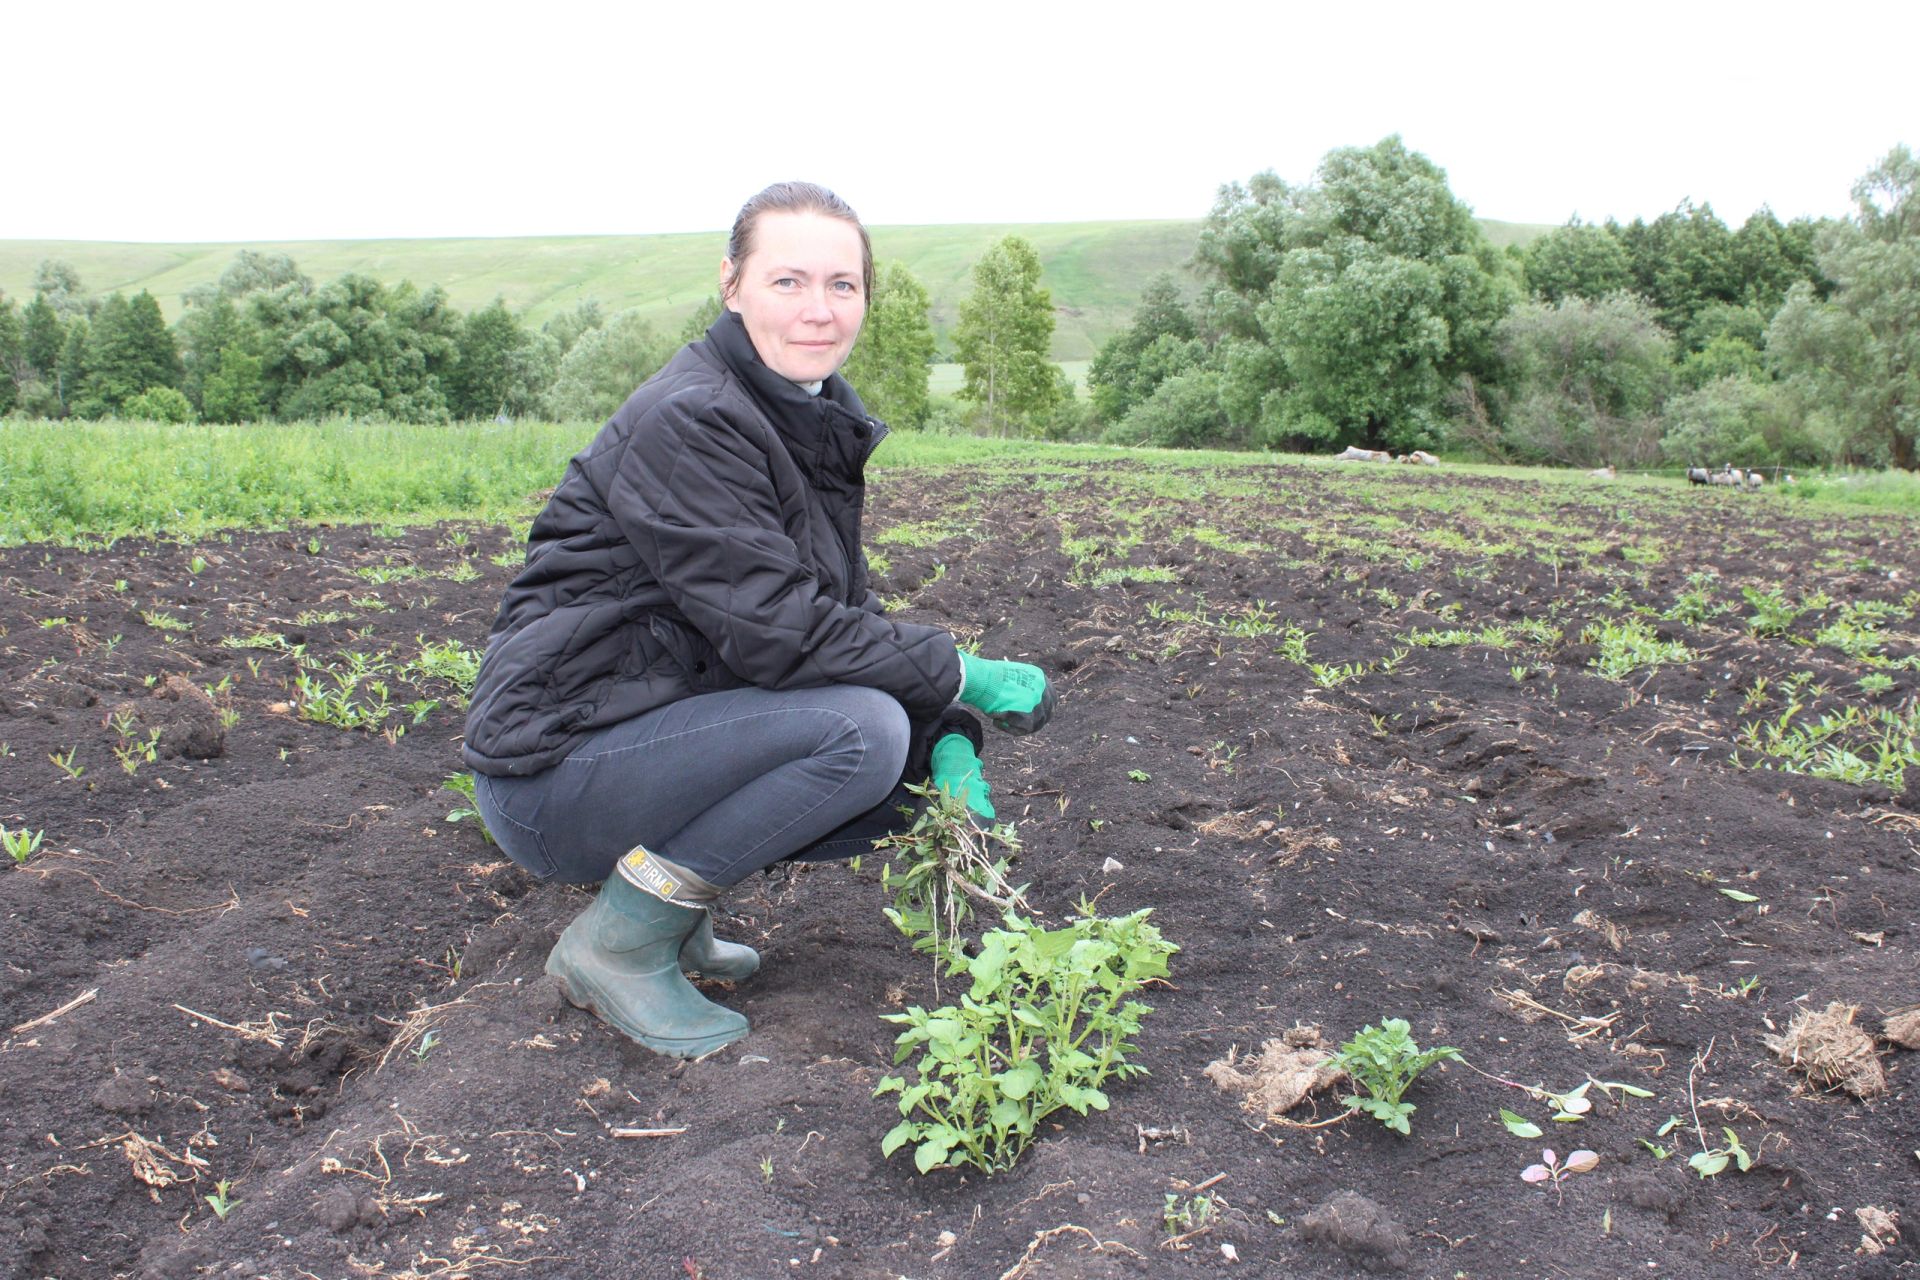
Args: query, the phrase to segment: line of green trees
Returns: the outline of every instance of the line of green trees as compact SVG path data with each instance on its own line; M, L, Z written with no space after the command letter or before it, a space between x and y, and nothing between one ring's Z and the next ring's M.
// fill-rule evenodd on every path
M1191 289L1167 276L1148 284L1131 326L1104 345L1088 373L1093 423L1107 441L1174 446L1253 446L1316 450L1353 444L1388 449L1455 447L1496 459L1588 466L1863 464L1915 468L1920 405L1920 164L1900 146L1855 185L1856 215L1840 220L1782 222L1764 209L1733 231L1706 206L1686 204L1650 222L1567 225L1518 250L1494 251L1434 163L1391 137L1374 146L1330 152L1309 185L1293 188L1270 173L1224 187L1198 238Z
M45 418L107 418L234 423L350 418L428 423L508 417L592 422L605 418L684 343L700 335L718 314L719 298L710 296L678 333L662 333L633 311L606 316L597 302L586 302L532 330L499 301L466 314L449 305L440 287L390 286L356 273L317 285L286 255L241 251L215 284L186 294L183 314L170 328L151 294L90 296L72 266L55 260L40 264L33 297L23 308L0 294L0 413ZM880 272L866 332L850 367L876 411L906 426L920 426L928 416L927 369L934 354L927 293L904 267L890 262Z
M881 263L862 336L844 372L876 414L896 425L1180 447L1455 449L1499 460L1586 466L1867 464L1920 468L1920 162L1899 146L1854 187L1854 217L1783 223L1763 209L1732 230L1707 207L1686 203L1651 222L1568 224L1519 249L1494 250L1437 165L1396 138L1328 153L1309 184L1293 187L1270 172L1224 186L1199 235L1188 279L1146 281L1133 321L1098 352L1082 400L1049 355L1055 311L1033 246L1010 235L977 260L951 339L966 376L956 404L929 396L929 368L937 357L927 291L902 263ZM531 330L499 302L463 315L440 290L349 274L317 286L287 256L241 252L215 285L194 290L171 330L151 295L90 297L69 265L44 262L25 307L0 297L0 414L236 422L351 417L431 422L495 417L600 420L719 313L711 296L679 333L663 334L632 311L608 317L590 301Z

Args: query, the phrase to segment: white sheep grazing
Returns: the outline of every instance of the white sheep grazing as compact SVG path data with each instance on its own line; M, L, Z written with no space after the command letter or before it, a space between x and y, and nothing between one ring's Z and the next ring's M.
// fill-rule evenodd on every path
M1362 449L1356 446L1349 446L1340 454L1336 456L1336 460L1351 461L1380 462L1389 462L1394 461L1392 455L1385 451L1376 451Z
M1759 470L1747 470L1745 478L1745 487L1749 490L1758 490L1765 484L1765 478Z
M1696 485L1706 485L1710 483L1711 477L1707 469L1703 467L1688 467L1686 471L1686 478L1689 484Z
M1426 466L1440 466L1440 461L1436 456L1421 450L1415 450L1410 453L1399 458L1398 461L1402 463Z
M1616 468L1611 464L1592 470L1587 473L1591 478L1610 480L1616 478Z

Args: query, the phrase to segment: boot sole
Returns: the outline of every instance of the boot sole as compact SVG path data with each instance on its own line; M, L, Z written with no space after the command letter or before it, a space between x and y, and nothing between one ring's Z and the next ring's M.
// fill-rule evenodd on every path
M663 1037L629 1025L621 1018L609 1014L602 1006L599 992L588 983L575 981L550 967L546 971L554 978L563 996L574 1006L587 1012L633 1041L657 1053L680 1058L696 1058L704 1056L743 1038L750 1029L743 1017L737 1030L713 1033L705 1036L688 1038Z

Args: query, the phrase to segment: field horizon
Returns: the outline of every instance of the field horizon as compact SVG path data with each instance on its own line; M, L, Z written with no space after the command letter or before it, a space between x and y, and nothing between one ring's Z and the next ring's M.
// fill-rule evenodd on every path
M390 283L441 286L455 306L470 311L499 298L526 322L536 326L583 301L597 300L609 314L634 308L665 329L675 327L712 293L725 231L646 235L479 237L419 239L138 242L70 240L0 240L0 292L23 302L31 297L34 270L45 259L71 262L89 291L100 293L151 291L170 322L179 317L187 290L214 282L240 250L287 254L317 283L354 271ZM876 260L901 260L927 288L932 298L931 317L943 354L974 260L1007 234L1019 234L1035 246L1056 305L1055 359L1089 360L1108 336L1127 325L1144 281L1163 271L1182 274L1201 224L1196 220L871 226ZM1496 246L1523 245L1551 227L1480 219L1482 228Z

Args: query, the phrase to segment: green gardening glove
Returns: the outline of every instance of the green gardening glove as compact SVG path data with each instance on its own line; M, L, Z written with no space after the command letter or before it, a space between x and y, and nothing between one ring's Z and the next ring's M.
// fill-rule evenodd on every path
M971 741L963 734L951 733L942 737L933 747L931 755L932 782L936 787L962 799L972 811L988 821L995 819L995 812L988 798L989 787L982 775L982 766L974 751Z
M964 682L959 700L983 712L1001 729L1022 735L1037 731L1049 721L1054 709L1054 695L1043 672L1036 666L1019 662L982 659L960 651Z

